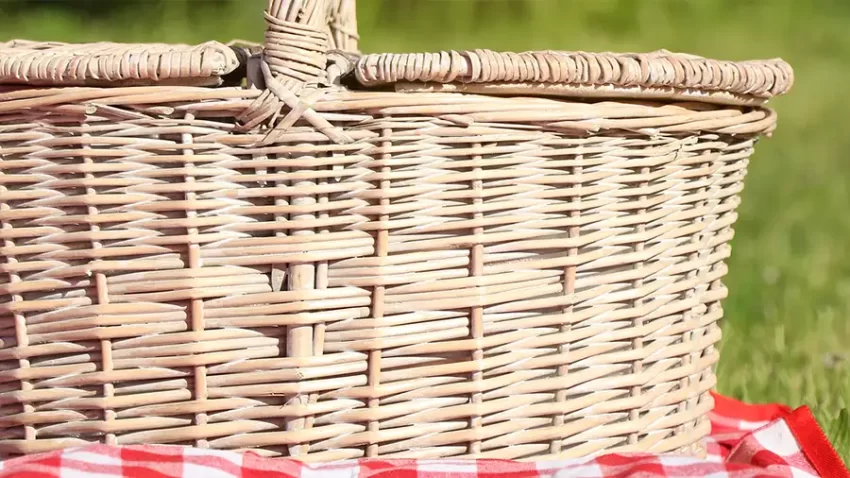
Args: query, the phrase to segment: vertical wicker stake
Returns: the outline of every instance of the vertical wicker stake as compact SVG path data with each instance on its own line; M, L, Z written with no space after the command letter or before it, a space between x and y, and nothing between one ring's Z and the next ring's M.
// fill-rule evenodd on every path
M329 11L325 0L269 0L266 16L267 26L264 57L273 75L289 90L296 93L305 85L321 81L325 73L326 56L328 45L328 29ZM311 325L287 326L286 339L286 355L290 357L308 357L314 354L314 331ZM286 279L288 289L293 291L316 289L316 266L312 262L290 264ZM312 225L315 221L315 214L291 214L290 221L293 236L312 236L315 232L309 227L298 227L299 220ZM292 206L312 206L317 200L310 194L292 197ZM305 418L290 418L286 420L286 431L305 429ZM296 189L308 192L315 189L316 183L310 180L302 180L291 184ZM297 394L287 400L287 405L303 406L308 404L308 395ZM289 456L297 456L307 452L308 448L295 445L289 447ZM283 280L282 274L273 270L274 280Z
M198 216L193 203L197 200L197 194L188 187L184 196L188 205L186 210L188 246L187 255L188 267L196 271L202 267L200 246L198 241L199 229L191 224ZM200 336L206 328L204 316L204 301L199 298L191 298L188 310L191 330ZM193 369L194 382L193 395L196 402L203 402L207 400L207 367L202 365L196 365ZM187 146L183 151L183 155L189 158L194 157L193 138L191 134L185 133L181 135L181 142ZM203 407L199 406L194 418L195 426L204 427L208 421L208 415L199 410ZM194 443L197 448L209 448L209 442L205 439L199 439ZM190 186L195 183L195 178L191 173L184 176L184 183ZM190 111L185 114L184 118L188 123L195 119L194 113ZM190 158L185 164L188 171L193 170L195 165Z
M99 271L94 274L97 305L108 306L109 302L108 286L105 274ZM106 375L113 373L112 342L109 338L105 338L100 341L102 372ZM103 394L105 405L103 413L104 421L108 423L115 420L116 416L115 411L111 409L110 404L114 396L114 384L110 382L103 385ZM85 142L81 148L89 154L84 155L83 160L86 167L95 164L91 154L92 147L89 141L91 137L89 123L84 123L81 127L83 132L81 136ZM97 237L101 229L98 224L90 224L91 242L92 250L102 249L102 243ZM105 444L110 445L117 445L116 434L107 432L105 436ZM99 211L97 207L90 204L87 208L88 216L95 217ZM86 196L97 196L97 190L92 187L86 187ZM95 175L88 171L85 175L86 181L94 181ZM92 203L97 204L93 197Z
M470 443L468 450L470 455L475 456L481 453L481 440L482 416L481 409L483 402L482 384L483 378L482 362L484 358L484 353L481 342L484 336L483 306L480 298L476 298L476 305L470 310L470 335L474 342L474 347L472 351L472 360L475 364L475 370L471 375L471 379L475 386L475 390L470 400L475 412L470 418L469 426L473 431L473 439ZM472 203L476 208L472 218L477 222L483 222L483 215L481 208L484 202L483 198L484 184L481 178L483 174L482 166L484 162L481 152L482 144L476 142L471 146L476 151L472 157L475 164L473 170L475 177L471 183L472 195ZM474 277L481 277L485 274L483 268L484 246L481 239L485 229L477 224L473 231L475 242L470 251L470 275ZM479 282L476 287L483 287Z
M577 165L572 167L571 172L574 178L574 194L571 201L570 220L568 235L570 241L578 239L580 235L580 228L579 223L581 212L582 188L582 178L583 168L580 164L585 158L580 153L576 158ZM563 281L563 295L569 297L575 294L575 288L577 276L577 265L571 264L564 268ZM564 377L569 374L571 345L567 343L559 346L559 352L565 362L557 367L557 377ZM572 330L572 324L574 308L572 304L572 297L569 304L562 309L563 318L559 333L566 334ZM550 442L550 453L556 455L563 451L562 437L558 437ZM555 400L559 405L565 403L568 397L566 388L556 391ZM565 422L565 414L559 410L553 418L553 426L562 427ZM573 259L577 257L579 251L575 246L568 249L568 256Z
M642 393L642 388L639 384L630 388L630 397L634 399L635 403L629 411L628 419L636 428L628 435L627 444L633 446L639 443L641 432L640 428L636 426L640 419L640 397ZM644 326L644 314L642 310L644 306L644 297L637 297L632 304L637 316L632 320L632 325L636 330ZM632 283L632 287L636 290L640 290L644 285L644 275L640 273L646 264L642 261L638 261L633 265L636 272L636 278ZM642 193L638 198L639 204L644 205L648 199L645 190L651 185L646 180L638 184ZM632 362L631 374L640 375L643 371L643 359L639 359ZM632 349L638 351L644 348L644 336L636 336L632 341ZM645 221L635 225L635 231L639 236L643 236L647 229ZM645 249L645 242L641 241L634 245L635 253L642 253ZM650 168L645 166L640 169L640 176L645 179L649 176ZM637 217L645 217L647 209L643 207L637 210Z
M377 419L380 402L379 388L381 383L382 353L380 349L369 350L368 363L368 383L369 395L368 403L370 420L367 426L368 433L376 434L380 433L380 423ZM392 169L386 165L391 158L392 142L391 138L393 133L392 128L382 128L381 133L381 161L384 165L381 169L382 175L388 175ZM372 316L376 324L380 324L384 318L385 298L386 287L382 285L374 287L372 299ZM389 220L389 215L383 214L379 218L382 225L377 233L375 253L378 257L386 257L388 253L389 235L386 224ZM389 190L391 185L389 180L382 179L379 185L382 192L380 203L382 209L390 207ZM371 458L379 456L379 447L377 443L372 443L366 449L366 457Z
M25 315L19 311L12 312L14 326L15 340L18 347L29 347L29 337L27 331L27 324ZM20 284L22 280L20 275L13 268L19 264L18 258L9 253L4 254L8 284L11 285ZM11 234L13 226L4 216L0 216L0 230L3 234L2 247L7 250L13 249L16 245ZM23 439L29 441L36 440L37 436L36 427L30 424L25 424L23 428ZM31 380L20 378L20 394L30 393L34 388ZM30 360L26 357L22 357L17 360L18 369L26 374L31 367ZM35 408L31 403L23 402L21 406L22 413L26 416L35 412ZM25 301L21 293L11 294L11 302L14 306ZM4 200L0 205L0 214L7 213L13 208ZM10 190L4 185L0 185L0 197L5 197Z

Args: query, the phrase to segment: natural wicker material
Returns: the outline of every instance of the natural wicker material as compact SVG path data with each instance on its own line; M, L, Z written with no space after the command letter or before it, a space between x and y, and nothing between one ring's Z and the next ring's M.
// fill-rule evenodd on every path
M409 82L426 83L447 83L458 82L465 85L462 91L481 91L493 94L505 89L516 96L518 86L536 93L558 91L564 96L625 97L671 99L693 98L705 102L749 105L762 104L769 98L786 92L793 84L793 72L788 64L780 60L737 62L720 61L673 53L663 50L647 54L623 54L549 51L543 52L505 53L482 50L459 52L366 55L359 60L355 72L360 83L369 86Z
M0 83L10 84L88 86L109 86L174 82L185 85L194 81L199 85L220 85L220 77L232 72L239 66L239 60L233 49L216 42L192 47L181 45L141 45L105 43L79 45L48 42L41 43L16 40L0 45Z
M697 443L706 433L724 287L721 282L746 165L758 136L772 130L776 115L756 103L790 88L791 70L781 62L730 64L731 71L754 72L746 81L669 81L650 76L605 86L611 95L643 89L650 99L629 101L502 97L444 92L468 87L447 75L398 72L405 94L385 87L347 89L336 84L347 70L362 80L375 59L328 51L331 46L354 50L353 18L324 23L327 11L354 13L352 2L270 0L266 52L243 65L255 88L172 86L186 71L185 84L197 85L199 72L220 73L200 61L172 71L169 87L147 75L148 86L93 88L11 86L0 92L0 302L1 335L0 452L12 456L95 442L114 444L163 443L255 451L321 461L367 456L545 458L582 456L607 450L700 453ZM585 74L531 75L519 72L473 75L469 79L563 83L480 84L524 93L581 94ZM746 99L747 106L653 100L664 88ZM48 60L36 78L61 84L70 77L54 73ZM641 59L649 71L667 71L672 57ZM391 82L404 56L384 56ZM3 71L32 71L5 58ZM27 61L46 61L25 44ZM80 69L75 81L101 80ZM634 56L605 56L628 64ZM125 51L153 51L142 44ZM232 51L244 63L246 49Z

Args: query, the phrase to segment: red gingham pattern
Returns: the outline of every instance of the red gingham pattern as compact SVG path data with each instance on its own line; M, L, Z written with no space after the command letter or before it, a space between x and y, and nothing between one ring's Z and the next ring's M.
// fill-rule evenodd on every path
M125 477L178 478L542 478L660 478L664 477L757 478L850 478L850 474L829 443L807 407L794 410L781 405L748 405L715 394L716 406L711 415L712 432L705 444L709 455L705 459L668 455L634 454L611 454L576 460L534 463L496 460L463 461L459 460L391 460L369 459L320 465L309 465L290 460L264 458L256 454L166 446L115 446L94 445L9 460L0 464L0 478L121 478Z

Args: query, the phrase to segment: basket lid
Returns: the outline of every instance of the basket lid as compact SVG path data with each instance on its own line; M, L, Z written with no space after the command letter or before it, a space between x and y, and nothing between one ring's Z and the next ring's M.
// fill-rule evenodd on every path
M185 45L101 43L75 44L14 40L0 44L0 84L22 84L38 86L106 86L171 85L206 86L222 84L222 77L236 70L241 63L234 49L215 41L193 46Z
M663 50L647 53L597 53L558 51L543 51L516 53L475 50L404 54L372 54L362 56L355 67L356 79L364 86L394 85L398 91L453 91L473 93L578 97L687 100L740 105L759 105L771 98L789 91L793 83L793 71L789 64L779 59L736 62L715 60Z

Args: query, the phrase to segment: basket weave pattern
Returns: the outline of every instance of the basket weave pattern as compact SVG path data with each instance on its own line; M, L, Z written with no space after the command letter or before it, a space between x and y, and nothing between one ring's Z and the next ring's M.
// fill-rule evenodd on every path
M138 78L145 86L69 88L54 74L54 88L9 87L0 93L0 317L3 329L0 347L0 452L13 456L94 442L114 444L163 443L260 452L323 461L363 457L484 457L538 459L584 456L606 450L701 453L697 444L707 433L724 288L721 282L748 159L759 136L773 130L775 114L757 103L790 87L790 68L776 61L766 68L776 75L732 92L741 102L606 101L452 93L425 82L451 87L456 76L408 74L417 91L339 87L327 68L330 46L356 51L352 2L269 1L266 51L248 74L256 88L161 85L154 77ZM348 64L345 55L333 57L360 79L372 56ZM199 67L184 69L187 85L197 85ZM206 65L211 79L237 68ZM386 60L387 79L400 58Z

